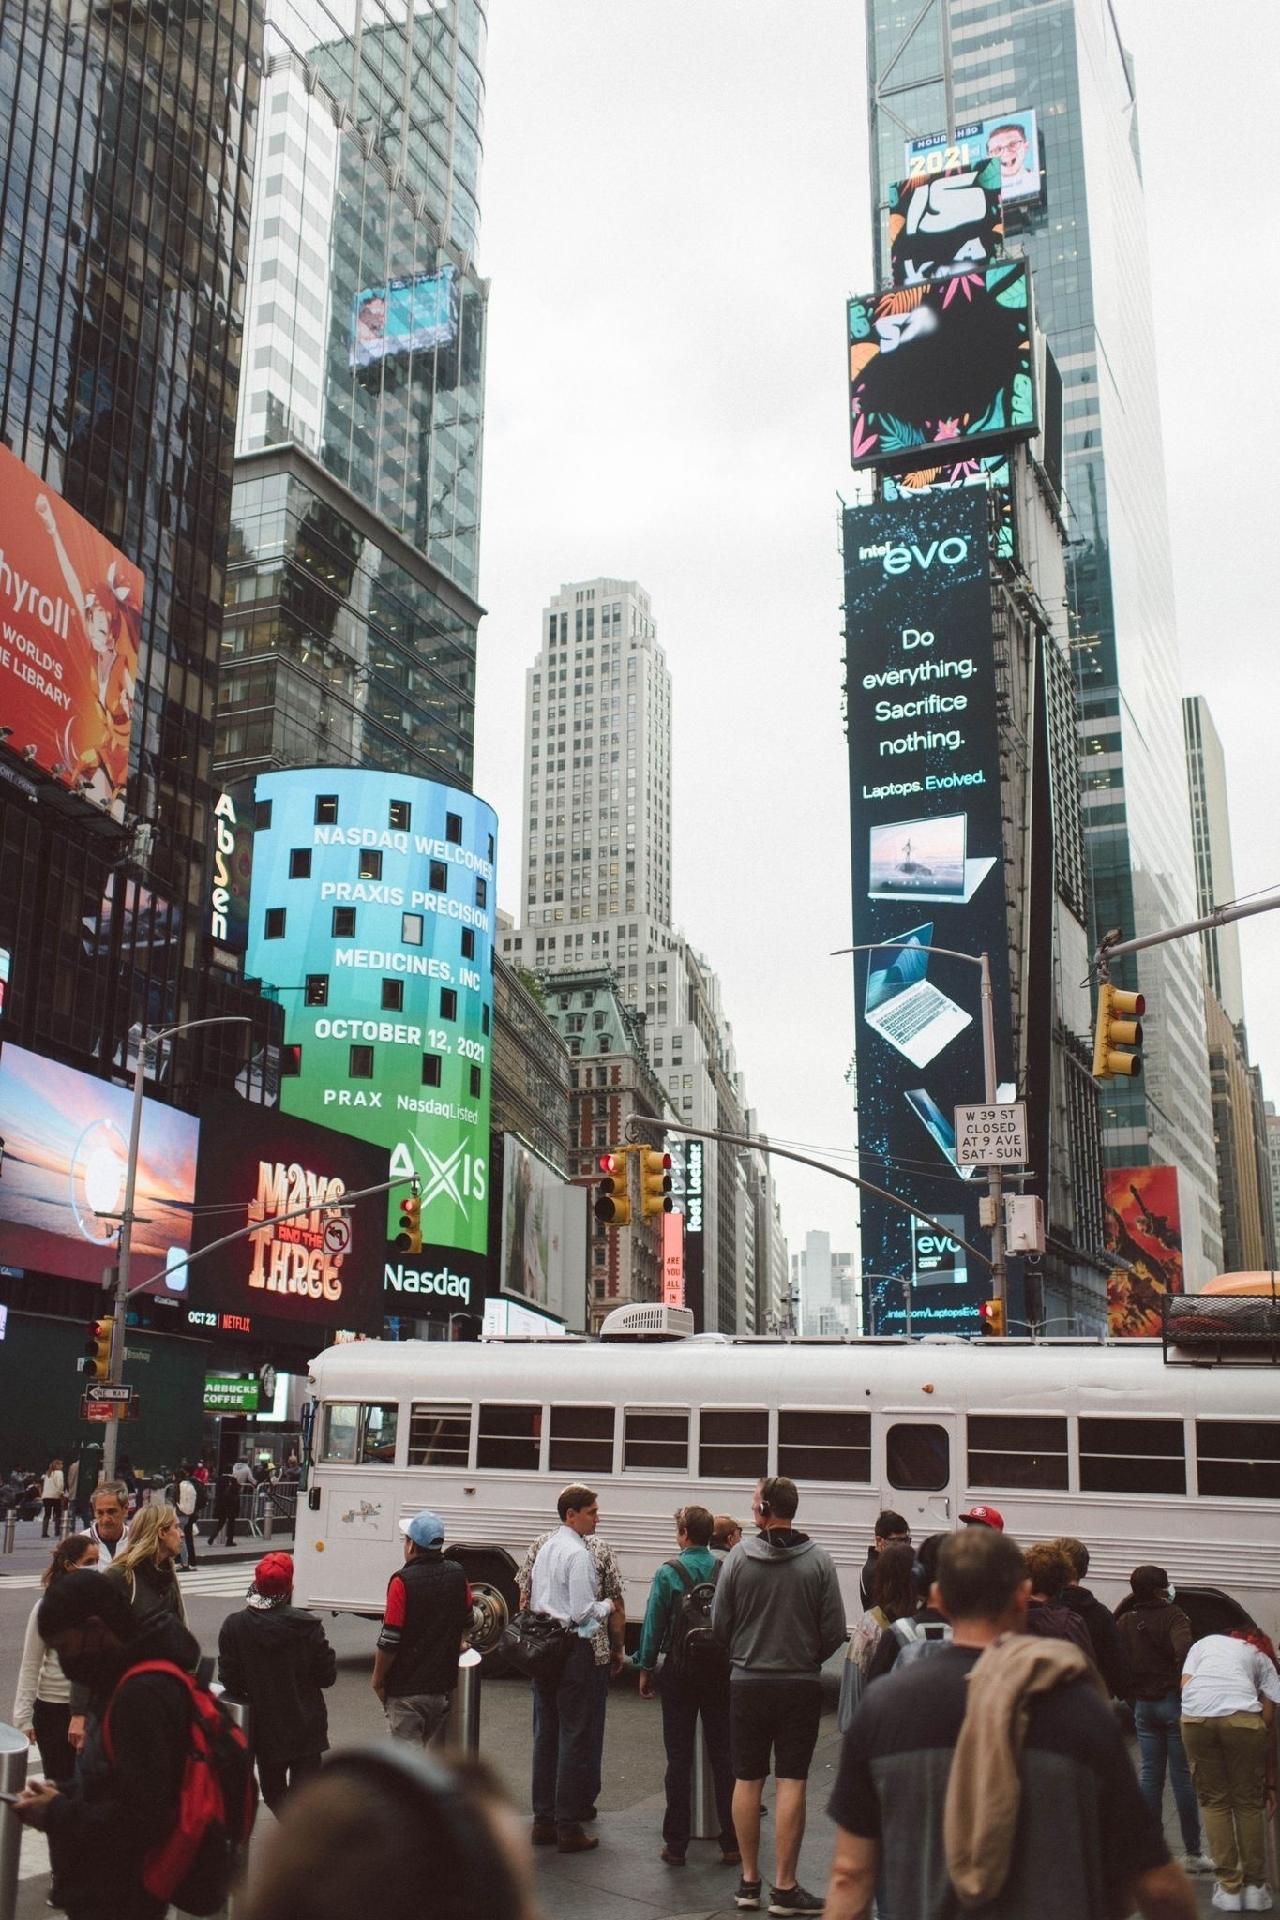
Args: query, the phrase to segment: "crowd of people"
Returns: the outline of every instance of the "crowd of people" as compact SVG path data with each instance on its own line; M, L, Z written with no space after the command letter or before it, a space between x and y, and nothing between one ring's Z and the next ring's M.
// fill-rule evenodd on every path
M720 1862L737 1871L735 1909L845 1920L933 1920L972 1910L989 1920L1102 1920L1136 1910L1149 1920L1191 1920L1197 1908L1188 1875L1212 1873L1215 1910L1269 1911L1264 1823L1275 1805L1277 1661L1258 1632L1195 1634L1164 1568L1138 1565L1114 1614L1088 1589L1089 1549L1072 1537L1018 1547L991 1506L970 1507L957 1532L915 1541L903 1515L880 1513L862 1572L863 1611L850 1633L833 1559L797 1525L801 1494L791 1479L773 1475L754 1488L750 1528L696 1503L674 1513L671 1552L653 1575L633 1660L641 1698L658 1702L666 1760L660 1860L684 1868L692 1841L694 1754L702 1732L713 1778ZM325 1699L337 1662L318 1619L292 1605L292 1558L274 1551L258 1562L245 1606L222 1622L216 1668L228 1696L249 1706L261 1795L280 1821L264 1847L248 1908L253 1920L324 1920L349 1913L375 1874L389 1914L405 1913L427 1870L439 1912L534 1918L533 1848L585 1855L598 1848L609 1682L625 1667L626 1601L618 1559L600 1532L596 1491L576 1482L559 1494L556 1524L532 1540L517 1576L518 1622L541 1622L544 1653L533 1680L532 1826L524 1831L488 1773L448 1752L450 1712L473 1616L466 1572L446 1551L444 1520L429 1509L401 1522L402 1560L391 1570L370 1683L385 1716L387 1742L329 1758ZM46 1777L23 1792L15 1811L49 1835L55 1903L77 1920L160 1920L167 1907L146 1875L159 1832L178 1817L192 1698L209 1675L187 1625L176 1569L188 1530L179 1504L153 1500L130 1517L125 1486L97 1487L89 1530L58 1541L27 1628L14 1719L38 1748ZM842 1648L834 1855L824 1893L798 1881L809 1774L821 1727L824 1665ZM1184 1851L1173 1860L1162 1832L1166 1777L1172 1787ZM762 1856L762 1809L772 1775L772 1847ZM1131 1713L1141 1760L1136 1771L1126 1747L1124 1714ZM100 1848L110 1834L112 1874L103 1876Z

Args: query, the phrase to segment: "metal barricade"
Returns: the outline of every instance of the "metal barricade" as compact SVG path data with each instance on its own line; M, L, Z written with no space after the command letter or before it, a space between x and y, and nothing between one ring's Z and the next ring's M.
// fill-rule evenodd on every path
M297 1482L263 1482L253 1486L243 1486L240 1491L237 1524L247 1528L252 1537L270 1540L277 1530L292 1533L295 1527L296 1505L299 1488Z
M21 1844L24 1828L7 1802L0 1802L0 1920L14 1920L17 1904ZM0 1723L0 1789L7 1793L20 1793L25 1785L30 1747L25 1734L8 1724Z

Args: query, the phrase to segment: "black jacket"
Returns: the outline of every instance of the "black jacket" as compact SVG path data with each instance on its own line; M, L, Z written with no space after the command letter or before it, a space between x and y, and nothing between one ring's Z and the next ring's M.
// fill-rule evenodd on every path
M46 1823L53 1867L68 1911L85 1920L126 1920L133 1912L154 1912L141 1895L142 1858L163 1836L177 1806L189 1737L190 1711L188 1693L170 1676L145 1674L127 1680L128 1670L148 1660L167 1660L191 1672L199 1661L199 1647L189 1632L173 1616L162 1616L141 1631L120 1655L101 1687L92 1692L86 1739L75 1777L53 1803ZM113 1759L107 1759L101 1723L109 1701Z
M385 1621L377 1645L395 1655L385 1680L388 1697L451 1693L457 1687L460 1641L471 1620L469 1588L464 1571L456 1561L445 1559L439 1550L430 1550L411 1557L392 1577L392 1583L403 1582L404 1620L400 1627Z
M861 1604L864 1612L871 1607L871 1594L874 1576L880 1556L873 1545L868 1550L867 1556L861 1572L859 1589Z
M1193 1638L1189 1620L1182 1609L1162 1598L1154 1601L1136 1601L1117 1617L1117 1628L1128 1670L1128 1698L1132 1701L1160 1700L1179 1689L1182 1666Z
M219 1677L229 1695L251 1707L250 1736L256 1754L267 1763L279 1763L319 1754L327 1749L327 1712L322 1690L333 1685L336 1677L336 1657L317 1618L288 1604L267 1611L248 1607L225 1618L219 1634Z
M1115 1620L1108 1608L1083 1586L1073 1585L1064 1589L1060 1597L1062 1604L1068 1607L1082 1619L1091 1640L1094 1661L1109 1691L1116 1699L1128 1698L1128 1670Z

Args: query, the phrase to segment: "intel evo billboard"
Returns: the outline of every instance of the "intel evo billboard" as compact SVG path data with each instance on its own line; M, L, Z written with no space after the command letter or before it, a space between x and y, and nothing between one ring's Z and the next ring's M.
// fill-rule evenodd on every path
M390 1175L418 1175L422 1211L416 1224L402 1216L403 1188L393 1192L386 1209L385 1307L408 1314L472 1307L487 1275L494 890L496 815L472 794L402 773L325 768L258 776L246 970L278 989L286 1012L280 1098L282 1109L387 1148Z
M985 1094L978 967L952 955L991 955L998 1073L1012 1070L999 747L985 495L967 487L845 511L844 536L852 850L852 942L872 949L855 955L856 1086L862 1174L931 1214L943 1232L868 1193L861 1199L862 1255L869 1327L891 1331L905 1319L900 1280L912 1283L912 1324L921 1331L974 1332L977 1303L989 1289L985 1270L959 1243L965 1239L984 1247L972 1170L958 1167L952 1110Z

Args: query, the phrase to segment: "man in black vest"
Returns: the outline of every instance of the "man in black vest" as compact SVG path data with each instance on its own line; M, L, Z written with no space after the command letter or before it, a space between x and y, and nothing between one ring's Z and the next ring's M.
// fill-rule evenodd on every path
M458 1656L471 1621L471 1590L461 1566L443 1557L444 1523L436 1513L426 1510L398 1524L405 1537L404 1565L391 1576L371 1684L385 1710L391 1735L426 1746L446 1723L458 1674Z

